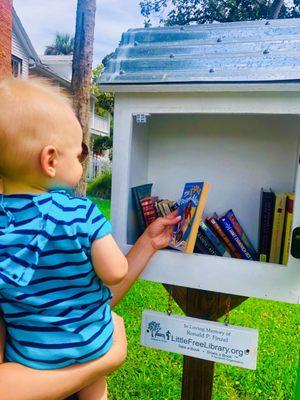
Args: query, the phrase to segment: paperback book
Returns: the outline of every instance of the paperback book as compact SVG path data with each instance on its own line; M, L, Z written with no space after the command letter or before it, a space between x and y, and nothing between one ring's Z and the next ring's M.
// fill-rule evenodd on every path
M198 229L207 198L210 185L208 182L196 182L194 183L186 183L184 188L182 197L179 204L178 213L181 217L181 221L179 223L174 229L170 245L171 248L188 253L193 253L196 241Z

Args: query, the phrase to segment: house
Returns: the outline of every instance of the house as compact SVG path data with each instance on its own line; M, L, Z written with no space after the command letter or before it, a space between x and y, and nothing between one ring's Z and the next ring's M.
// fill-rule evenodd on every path
M25 30L15 10L13 8L13 22L12 45L12 60L11 58L13 76L26 79L31 76L35 76L47 78L55 84L64 88L67 92L71 93L72 63L72 55L58 55L52 56L38 55L33 46L30 39ZM110 136L110 116L108 112L106 118L95 114L95 96L91 93L90 102L90 116L89 131L92 138L96 136ZM92 155L89 175L89 179L93 179L96 174L101 170L101 165L109 160L107 151L104 157L99 157Z

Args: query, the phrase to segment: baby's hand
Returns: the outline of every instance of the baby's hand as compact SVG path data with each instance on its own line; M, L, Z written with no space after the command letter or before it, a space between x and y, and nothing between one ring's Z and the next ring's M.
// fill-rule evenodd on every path
M181 219L181 217L177 215L179 210L175 210L175 211L171 213L165 217L161 217L157 219L150 225L147 228L143 235L143 237L149 241L151 245L154 250L158 250L164 248L168 246L171 240L173 230L175 225L179 223Z

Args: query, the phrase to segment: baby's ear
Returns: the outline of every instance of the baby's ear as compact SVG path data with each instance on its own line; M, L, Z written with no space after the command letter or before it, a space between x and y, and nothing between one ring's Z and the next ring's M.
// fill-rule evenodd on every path
M50 178L54 178L56 175L56 169L58 161L58 155L57 150L53 145L49 145L45 147L41 150L40 157L40 164L43 172L46 176Z

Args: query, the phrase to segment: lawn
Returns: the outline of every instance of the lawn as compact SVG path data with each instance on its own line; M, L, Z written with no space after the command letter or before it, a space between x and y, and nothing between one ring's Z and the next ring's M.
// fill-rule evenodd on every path
M231 312L231 324L255 328L259 330L259 342L258 365L256 372L220 364L216 364L213 400L294 400L294 391L299 350L300 334L300 312L298 306L276 302L253 299L249 299L235 310ZM166 310L167 298L166 292L160 284L139 281L116 309L117 313L124 317L128 339L128 357L124 366L109 378L110 400L130 400L134 399L151 400L180 400L181 385L182 357L177 355L142 347L139 343L141 316L143 309ZM96 201L103 213L109 218L110 201Z

